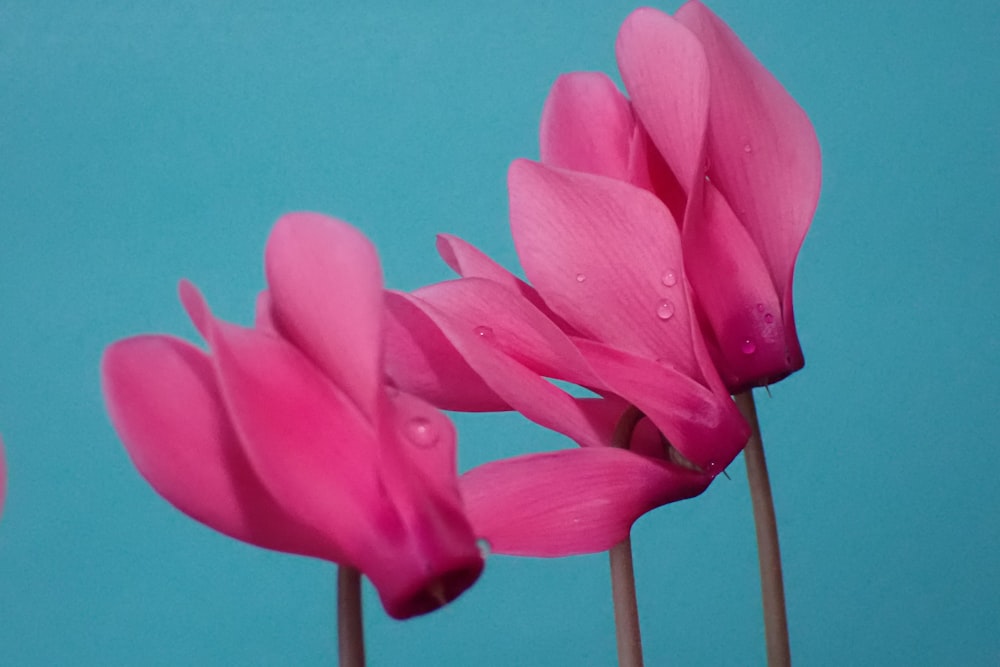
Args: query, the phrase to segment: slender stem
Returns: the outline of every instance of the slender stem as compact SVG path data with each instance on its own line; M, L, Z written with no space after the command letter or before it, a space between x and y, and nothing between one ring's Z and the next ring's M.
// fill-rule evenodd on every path
M752 390L735 395L735 399L740 411L750 424L752 433L744 451L744 455L751 496L758 548L768 667L790 667L791 659L778 533L771 490Z
M609 552L613 601L616 630L618 661L619 667L642 667L643 660L630 537L615 545Z
M643 663L642 649L630 537L626 537L609 551L612 591L619 667L642 667ZM621 448L628 448L635 427L644 415L636 407L630 406L619 419L612 438L612 445Z
M363 622L361 610L361 580L359 571L351 566L342 565L338 567L338 593L337 597L338 621L339 667L365 667L365 656L363 630Z

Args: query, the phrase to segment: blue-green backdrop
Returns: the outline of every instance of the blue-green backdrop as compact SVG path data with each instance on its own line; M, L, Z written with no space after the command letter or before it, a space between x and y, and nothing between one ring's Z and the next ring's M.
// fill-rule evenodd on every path
M247 547L188 520L151 491L132 468L104 413L96 370L103 347L116 338L151 330L194 336L174 296L179 277L195 280L222 315L245 323L262 280L261 253L269 227L285 211L312 208L352 221L378 243L390 287L409 289L450 276L434 252L434 234L444 230L468 238L510 266L517 264L506 225L505 170L511 158L537 155L536 124L547 87L560 72L578 69L613 71L616 27L634 6L629 1L389 2L143 2L81 3L7 0L0 7L0 424L9 455L9 498L0 525L0 664L13 665L329 665L334 663L334 566ZM784 550L793 652L802 665L1000 665L1000 468L998 267L1000 13L994 1L941 4L719 0L712 4L810 113L824 148L824 191L816 219L797 265L796 308L808 366L760 401ZM408 623L390 621L367 589L365 611L372 665L610 665L615 655L604 554L556 561L491 557L483 579L453 606ZM754 540L741 460L703 496L644 516L633 532L648 665L745 665L764 663ZM562 439L511 415L459 416L462 468L500 456L564 446Z

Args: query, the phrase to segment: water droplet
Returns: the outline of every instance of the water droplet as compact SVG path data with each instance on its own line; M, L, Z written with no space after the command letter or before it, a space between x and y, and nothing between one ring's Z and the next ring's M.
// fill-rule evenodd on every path
M490 543L487 539L483 538L479 538L477 541L477 546L480 554L483 559L488 558L492 552L492 548Z
M717 467L717 463L713 461L710 462L705 465L705 472L712 475L716 474L715 471Z
M774 315L769 313L767 314L766 314L764 318L765 322L769 324L774 322Z
M418 447L423 448L433 447L439 441L439 434L428 419L421 417L414 417L409 420L406 425L406 434L411 443Z
M674 314L674 305L668 300L664 299L659 302L656 313L661 320L669 320Z
M762 313L765 309L765 305L762 303L757 303L756 306L757 311Z
M743 148L744 152L747 153L751 153L753 149L752 148L750 144L745 144Z
M493 338L494 334L493 330L487 326L478 326L474 329L474 333L479 337L486 340L489 340Z
M756 345L751 339L747 339L742 342L741 349L742 353L748 355L752 354L756 352Z
M677 276L674 271L668 270L662 275L661 280L662 284L668 287L674 287L677 283Z
M582 283L586 281L586 275L582 273L578 273L575 278L577 283Z

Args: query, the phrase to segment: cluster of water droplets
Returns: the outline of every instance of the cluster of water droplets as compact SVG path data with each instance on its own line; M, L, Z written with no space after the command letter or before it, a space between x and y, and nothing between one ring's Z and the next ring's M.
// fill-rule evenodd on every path
M656 314L659 319L665 321L671 319L675 313L675 307L672 301L664 298L658 301L656 309ZM671 288L677 285L678 279L677 274L672 270L667 270L662 274L660 282L663 286Z

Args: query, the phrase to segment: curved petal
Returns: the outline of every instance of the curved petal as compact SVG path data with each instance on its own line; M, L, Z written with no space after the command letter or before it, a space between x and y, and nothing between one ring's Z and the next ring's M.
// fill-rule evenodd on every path
M680 23L661 11L641 7L630 14L621 27L616 44L616 54L622 78L636 114L682 186L690 193L704 177L704 148L710 100L709 68L701 45L696 37Z
M520 279L497 263L477 248L460 238L449 234L439 234L437 238L437 249L444 261L460 276L466 278L485 278L501 285L522 296L566 332L572 334L572 328L548 307L535 288Z
M607 75L597 72L573 72L559 77L553 85L544 106L540 128L540 153L541 161L552 166L624 180L629 180L629 146L635 123L630 104Z
M711 477L619 449L609 447L570 450L528 455L486 464L473 469L461 477L461 487L467 510L477 533L489 541L494 553L527 556L558 557L606 550L626 537L634 521L646 512L664 504L698 495L709 485Z
M382 318L383 314L381 269L374 246L362 233L346 223L315 213L297 213L284 216L276 224L268 241L265 258L274 316L282 333L316 363L354 402L370 420L374 422L381 381Z
M709 327L709 347L719 372L730 391L736 393L783 377L798 368L791 368L782 305L767 267L756 246L723 197L710 182L704 190L704 223L685 226L683 241L687 271L694 289L697 305Z
M455 430L446 416L418 398L402 392L390 392L379 427L380 450L379 473L385 500L393 508L378 525L380 543L365 556L364 570L378 590L387 612L395 618L405 618L430 611L454 599L475 582L482 570L484 563L459 493L455 455Z
M527 275L551 308L583 335L643 356L666 359L690 375L698 371L691 347L691 319L678 230L667 208L653 194L623 182L587 174L558 170L525 160L516 160L509 169L511 227L518 253Z
M101 367L103 391L112 422L137 470L161 496L187 515L231 537L266 548L335 560L342 556L339 550L280 508L252 470L229 421L217 389L210 360L203 352L183 341L165 336L141 336L120 341L106 348Z
M595 386L596 379L570 339L562 330L529 302L510 290L492 281L478 278L467 278L439 283L418 289L413 293L414 297L464 321L468 330L489 341L490 345L502 351L539 374L585 386Z
M494 332L491 327L465 319L463 311L446 311L431 302L414 295L400 294L430 318L469 365L506 404L529 419L547 428L565 434L580 444L600 446L608 444L607 433L601 428L603 420L596 423L591 419L590 406L581 399L577 399L549 382L535 371L511 357L494 343Z
M795 260L816 208L821 184L821 154L816 134L806 114L775 78L753 55L726 24L701 3L693 0L677 10L676 19L694 34L703 46L711 78L711 96L708 137L708 152L712 180L732 206L760 249L782 298L790 279Z
M351 564L363 570L364 549L372 543L385 510L376 473L378 450L374 426L365 420L354 404L297 349L283 339L218 321L203 307L221 393L234 427L254 470L275 499L286 511L339 545Z
M395 386L424 399L441 409L478 412L511 410L510 406L494 392L470 366L433 320L403 294L387 291L385 295L386 315L385 340L385 372Z
M590 341L580 340L578 344L584 356L608 388L635 406L647 416L682 455L702 470L714 476L726 468L745 445L749 436L749 428L728 394L719 395L667 364L639 357Z

